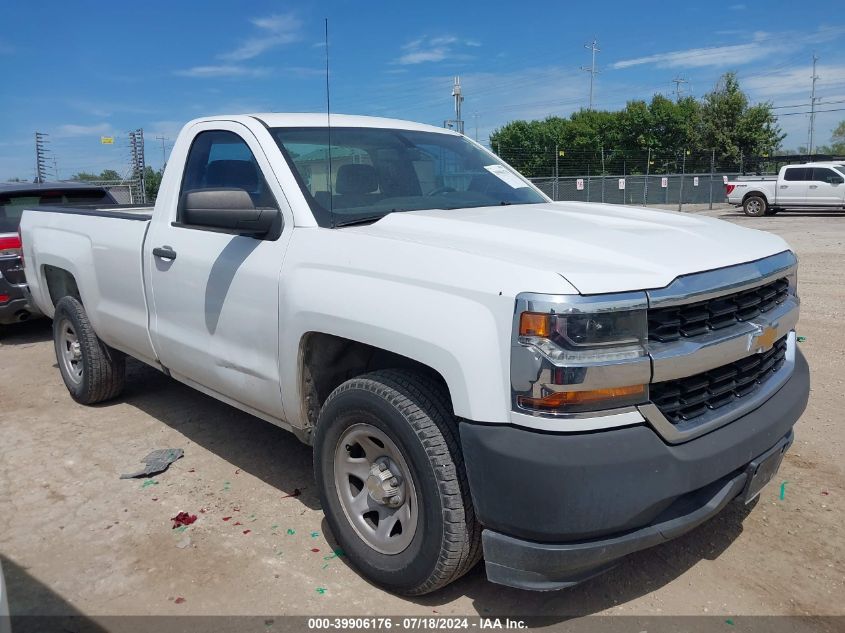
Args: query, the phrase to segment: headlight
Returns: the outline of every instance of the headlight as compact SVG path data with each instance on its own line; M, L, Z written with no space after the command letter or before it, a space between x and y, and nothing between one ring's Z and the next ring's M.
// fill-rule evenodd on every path
M631 310L633 311L590 313L550 314L523 312L520 316L519 342L536 347L554 363L596 362L626 360L645 355L645 338L647 330L646 310Z
M527 294L518 296L511 369L514 407L518 410L539 414L554 415L618 408L644 402L648 397L647 384L650 378L650 361L646 351L647 331L646 299L644 293L627 293L622 295L589 297L577 296L564 297Z

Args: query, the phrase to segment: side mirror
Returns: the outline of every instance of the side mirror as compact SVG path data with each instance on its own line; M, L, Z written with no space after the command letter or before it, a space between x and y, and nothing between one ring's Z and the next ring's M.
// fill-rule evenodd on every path
M273 227L281 212L276 208L256 208L249 194L244 189L230 188L219 188L190 191L185 192L180 200L181 222L185 224L221 229L258 236L266 235Z

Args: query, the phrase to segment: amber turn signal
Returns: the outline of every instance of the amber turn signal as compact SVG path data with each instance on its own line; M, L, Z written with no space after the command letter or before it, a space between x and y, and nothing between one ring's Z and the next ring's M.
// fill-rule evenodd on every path
M639 397L645 398L646 390L646 385L634 385L630 386L582 391L567 391L555 392L541 398L533 398L525 396L518 396L518 404L524 408L540 410L564 410L570 407L574 407L611 402L618 399L628 400Z
M548 338L551 333L551 315L544 313L524 312L520 315L519 336L530 336Z

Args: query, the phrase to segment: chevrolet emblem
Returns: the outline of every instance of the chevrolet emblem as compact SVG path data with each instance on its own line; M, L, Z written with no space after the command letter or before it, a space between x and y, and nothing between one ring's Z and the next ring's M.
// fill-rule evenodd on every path
M772 347L776 339L777 333L777 328L773 326L761 330L761 332L755 335L752 341L752 346L760 351L767 351Z

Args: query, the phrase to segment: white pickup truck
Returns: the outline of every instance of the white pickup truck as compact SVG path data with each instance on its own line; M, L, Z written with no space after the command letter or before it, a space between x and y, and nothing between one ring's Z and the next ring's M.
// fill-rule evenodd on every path
M793 208L807 209L818 208L845 208L845 163L806 163L785 166L780 169L777 177L741 178L726 183L726 194L729 203L742 207L746 215L757 217L765 215L773 215L781 210Z
M88 404L119 396L127 354L194 388L293 432L314 449L315 477L329 526L351 562L371 581L408 596L434 591L462 575L484 556L490 581L534 590L567 587L599 572L627 554L672 539L709 519L734 499L750 502L777 470L809 395L809 369L796 345L797 259L782 238L710 218L609 205L553 202L489 151L453 131L398 120L345 116L298 114L206 117L186 124L174 146L154 209L50 207L24 211L21 226L26 276L36 305L52 318L58 367L73 399Z

